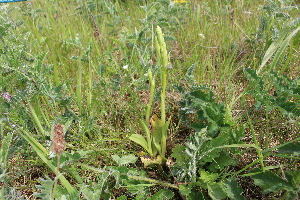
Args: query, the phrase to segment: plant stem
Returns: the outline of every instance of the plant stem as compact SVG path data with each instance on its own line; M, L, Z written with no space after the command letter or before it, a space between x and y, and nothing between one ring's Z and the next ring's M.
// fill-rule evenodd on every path
M58 153L57 154L57 163L56 176L52 192L52 196L51 200L52 198L55 199L55 195L57 186L58 177L60 173L59 168L60 170L60 155L62 154Z
M150 86L150 96L146 111L146 123L149 128L150 125L150 118L152 107L154 97L155 87L155 80L152 75L152 72L149 68L148 73L149 80Z
M258 159L261 165L262 170L264 171L265 169L264 163L263 158L264 160L262 152L260 148L256 148L257 153L258 155ZM252 123L250 122L250 118L248 118L250 127L250 132L251 130L253 140L255 144L257 147L261 147L261 146L258 142L256 137Z
M81 114L82 96L82 66L80 60L81 60L81 56L77 59L79 59L78 63L77 72L77 77L76 92L76 97L77 103Z
M180 188L176 185L169 183L154 179L145 177L137 176L133 175L129 175L125 173L120 173L120 175L124 175L128 177L129 178L131 178L137 180L145 181L157 184L164 186L173 188L178 189ZM107 172L108 173L112 171L110 171L92 167L81 163L77 163L77 164L82 166L88 169L101 173L103 173Z

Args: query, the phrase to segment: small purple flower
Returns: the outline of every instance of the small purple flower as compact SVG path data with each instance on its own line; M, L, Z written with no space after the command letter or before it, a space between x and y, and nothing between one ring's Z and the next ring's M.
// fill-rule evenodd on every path
M9 102L11 102L12 98L13 97L9 94L5 92L1 94L3 95L2 96Z
M165 67L168 69L172 69L173 68L171 64L169 64Z

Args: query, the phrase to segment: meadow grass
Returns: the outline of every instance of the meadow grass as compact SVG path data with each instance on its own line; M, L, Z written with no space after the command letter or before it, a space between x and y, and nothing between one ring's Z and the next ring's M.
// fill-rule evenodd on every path
M16 99L14 105L2 98L2 117L7 123L2 135L15 129L11 125L15 124L20 127L25 127L35 138L51 139L51 131L56 123L66 124L66 134L67 150L74 151L80 150L89 152L89 156L85 161L85 165L102 166L114 165L110 155L117 154L121 155L143 151L140 147L129 140L129 136L142 131L138 122L144 116L149 97L149 83L146 74L148 69L152 69L155 77L159 79L156 63L154 38L156 25L162 27L170 56L170 64L173 68L169 71L166 95L166 115L172 118L171 130L174 144L182 143L192 131L179 121L180 101L184 94L179 92L174 86L181 86L187 90L195 86L206 85L214 89L217 100L227 103L235 116L253 106L252 98L243 93L247 88L248 82L243 73L243 68L258 69L264 53L268 48L272 32L270 27L260 31L263 16L271 22L267 25L282 28L285 21L275 20L261 8L269 3L263 0L221 1L196 1L193 7L188 3L172 4L168 1L83 1L33 0L20 3L13 3L1 9L2 32L0 48L3 54L0 58L2 78L0 88L1 93L6 92ZM291 138L297 138L298 126L286 126L284 131L272 122L285 123L277 113L266 110L260 118L245 119L243 116L236 118L235 125L251 123L247 137L254 139L255 145L267 149L276 143L277 131L284 135L291 132ZM288 46L280 63L272 69L295 79L299 75L299 46L297 41ZM36 191L33 186L37 184L37 179L51 173L44 168L33 176L28 174L18 175L15 166L12 171L11 178L16 187L28 198ZM19 138L20 145L10 159L20 156L14 165L29 173L33 171L28 163L23 166L24 161L36 160L31 150L23 140ZM159 113L159 92L156 92L153 113ZM285 10L290 16L289 21L296 19L298 9ZM93 179L95 175L82 170L78 176L85 176ZM264 168L263 156L259 150L259 160ZM24 147L23 155L17 152ZM167 157L172 152L169 146ZM45 140L41 139L41 144L46 145ZM282 9L286 6L279 2ZM267 130L267 139L263 133ZM25 182L21 183L23 177Z

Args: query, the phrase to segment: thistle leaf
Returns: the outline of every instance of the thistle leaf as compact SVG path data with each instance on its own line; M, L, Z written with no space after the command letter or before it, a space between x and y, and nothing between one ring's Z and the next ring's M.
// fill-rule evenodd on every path
M224 187L223 189L229 198L235 200L244 200L245 198L242 194L243 190L241 186L239 186L237 180L233 179L227 179L224 183Z
M116 163L121 166L121 165L125 165L129 164L134 163L137 161L137 157L135 155L131 154L127 155L125 155L121 157L120 157L117 155L111 155L111 156Z

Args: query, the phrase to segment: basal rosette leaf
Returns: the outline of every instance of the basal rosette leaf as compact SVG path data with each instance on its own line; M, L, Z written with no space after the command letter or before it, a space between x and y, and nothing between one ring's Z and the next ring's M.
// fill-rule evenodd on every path
M153 115L150 119L150 123L152 127L152 141L155 147L158 151L159 154L161 154L162 150L161 141L162 143L162 121L156 116L158 115Z
M151 156L152 152L148 147L148 143L145 138L141 135L137 134L132 134L129 138L129 139L143 147Z

